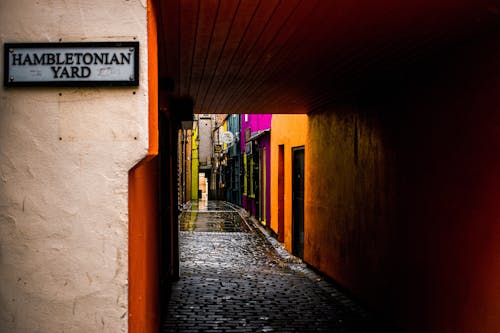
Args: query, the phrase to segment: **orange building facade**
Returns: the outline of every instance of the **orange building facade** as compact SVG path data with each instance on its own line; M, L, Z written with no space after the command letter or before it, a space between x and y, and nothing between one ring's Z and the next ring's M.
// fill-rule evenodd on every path
M308 116L304 114L291 115L280 114L276 114L272 116L271 133L271 205L271 228L278 236L278 240L284 243L286 248L289 252L293 252L293 228L292 224L293 208L293 189L292 184L293 156L293 152L298 149L303 149L306 156L308 152L306 143L308 123ZM305 163L304 169L306 176L308 167ZM307 216L305 216L304 224L307 224ZM307 198L307 186L304 191Z

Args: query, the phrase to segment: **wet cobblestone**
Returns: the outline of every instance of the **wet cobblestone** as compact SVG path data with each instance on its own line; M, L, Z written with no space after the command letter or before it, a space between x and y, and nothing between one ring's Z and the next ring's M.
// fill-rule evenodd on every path
M250 221L248 225L243 221L241 231L233 230L219 233L217 227L212 230L202 231L181 231L180 236L181 258L181 279L172 285L168 307L162 319L162 332L389 332L378 325L375 320L331 285L291 256L284 254ZM210 209L232 211L239 216L237 209L228 205L213 203L205 214L221 217L220 212L215 211L211 213ZM210 229L207 223L204 229Z
M179 217L180 231L220 232L247 232L251 230L240 215L238 209L228 203L219 201L211 201L207 202L191 202L182 212Z
M250 231L238 213L234 212L217 212L195 211L185 211L187 212L182 212L179 218L180 230L185 231L219 232L237 232Z

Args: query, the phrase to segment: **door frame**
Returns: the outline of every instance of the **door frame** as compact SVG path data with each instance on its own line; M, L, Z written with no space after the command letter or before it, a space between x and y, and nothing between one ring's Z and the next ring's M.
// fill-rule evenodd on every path
M284 205L285 199L285 147L283 143L278 146L278 201L277 199L278 205L278 242L284 242L285 214L285 209Z
M292 254L301 258L303 258L304 252L304 232L305 228L304 223L305 218L304 213L304 208L305 181L304 183L305 175L305 145L296 147L292 147L292 157L291 155L292 163ZM301 210L302 214L301 222L297 220L296 213L296 205L295 194L296 182L295 171L297 166L295 159L295 155L298 151L303 153L303 163L302 167L303 171L302 182L302 204L303 206ZM300 232L301 234L302 242L299 244L296 243L300 240L296 239L300 237ZM301 223L299 230L298 227L297 223ZM300 249L297 248L297 245L300 245Z

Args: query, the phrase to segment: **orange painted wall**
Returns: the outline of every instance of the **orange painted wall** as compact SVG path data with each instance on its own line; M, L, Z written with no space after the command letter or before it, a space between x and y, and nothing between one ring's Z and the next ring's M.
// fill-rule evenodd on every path
M400 85L360 93L355 102L330 107L310 113L306 159L306 190L305 261L329 275L365 303L408 332L500 332L500 46L497 32L491 31L490 35L470 41L427 60L405 73Z
M405 230L399 227L395 214L396 184L395 155L384 140L382 124L379 118L365 116L355 108L343 107L319 111L309 116L309 125L307 145L309 149L305 162L308 167L305 180L305 186L308 190L305 204L304 257L305 261L328 275L372 307L390 311L390 306L395 297L392 290L395 283L399 283L397 270L401 260L398 256L400 244L398 237L405 234Z
M157 156L141 161L129 174L129 332L156 332L159 326L159 305L158 238L158 201L156 195L158 191L158 165Z
M152 0L148 0L147 4L148 26L148 80L149 102L149 144L147 157L130 170L129 175L129 299L128 319L129 333L157 332L159 327L159 277L158 256L159 252L158 225L158 100L158 70L157 47L157 30L155 12Z
M284 145L284 168L285 172L284 185L284 243L287 250L291 252L292 248L292 151L293 147L305 146L305 155L308 156L308 147L306 144L308 117L304 114L302 115L274 114L272 118L271 129L271 229L278 234L278 149L279 145ZM305 162L305 174L307 175L309 171L309 164ZM308 217L305 215L304 225L308 223ZM307 185L304 192L307 198L308 190Z

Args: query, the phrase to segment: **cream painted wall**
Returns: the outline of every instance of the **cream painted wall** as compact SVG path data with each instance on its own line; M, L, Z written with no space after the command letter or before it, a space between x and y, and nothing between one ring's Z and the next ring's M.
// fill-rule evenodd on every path
M0 87L0 332L127 332L128 184L128 170L146 155L148 144L147 30L145 1L98 0L0 0L0 43L10 42L105 41L140 41L140 86L125 88L8 88ZM3 66L0 73L3 79Z

